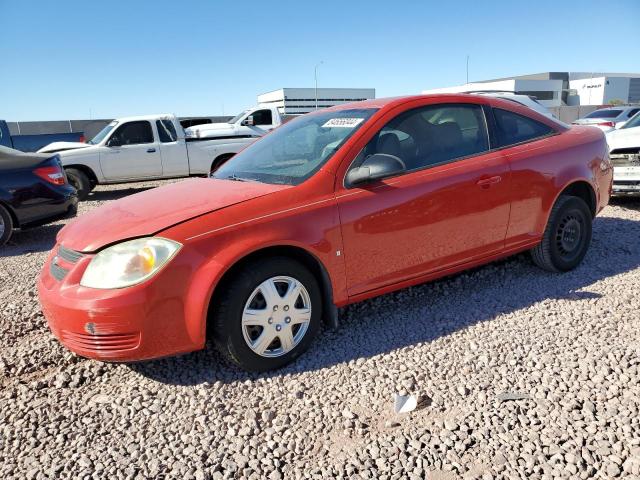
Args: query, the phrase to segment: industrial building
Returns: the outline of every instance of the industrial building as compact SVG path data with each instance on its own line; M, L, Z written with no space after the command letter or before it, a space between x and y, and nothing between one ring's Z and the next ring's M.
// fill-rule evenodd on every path
M448 93L472 91L507 91L531 96L535 98L546 107L559 107L565 105L604 105L613 102L625 104L640 103L640 73L565 72L546 72L534 74L517 76L472 82L458 86L426 90L422 93Z
M375 99L375 88L282 88L277 90L258 95L257 100L259 104L276 105L281 114L304 114L318 109L330 107L346 103L371 99Z

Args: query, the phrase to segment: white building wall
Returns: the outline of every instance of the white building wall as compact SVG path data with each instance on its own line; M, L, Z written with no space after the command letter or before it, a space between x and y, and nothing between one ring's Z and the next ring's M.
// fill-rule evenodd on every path
M280 109L281 113L290 114L307 113L316 110L316 93L318 108L325 108L347 103L375 98L375 89L349 88L318 88L317 93L315 88L285 88L259 95L257 99L259 104L275 105Z
M616 77L606 77L604 89L604 104L608 104L614 100L618 100L627 103L629 102L630 78Z

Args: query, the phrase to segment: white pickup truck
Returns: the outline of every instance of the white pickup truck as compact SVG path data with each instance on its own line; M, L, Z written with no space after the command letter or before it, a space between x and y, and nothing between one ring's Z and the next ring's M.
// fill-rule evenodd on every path
M280 124L280 116L276 107L257 107L241 114L228 123L203 125L183 130L176 116L167 114L120 118L109 123L91 140L85 143L73 142L54 142L38 151L44 153L58 152L70 182L78 191L79 199L85 199L97 184L119 183L151 179L184 177L194 175L208 175L244 147ZM199 127L208 127L206 135L198 135ZM267 125L262 122L267 119L273 122Z
M185 129L186 136L190 139L198 138L209 139L228 137L250 137L261 136L265 134L284 123L284 120L275 106L263 106L254 107L244 111L237 115L232 119L225 123L216 123L196 125Z
M610 155L611 161L614 167L613 178L613 194L625 194L640 195L640 111L621 127L610 131L605 134L610 151Z

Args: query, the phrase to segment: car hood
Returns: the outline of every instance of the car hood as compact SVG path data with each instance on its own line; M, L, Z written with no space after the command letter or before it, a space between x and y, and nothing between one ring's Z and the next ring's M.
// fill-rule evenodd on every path
M39 153L47 153L58 152L62 151L71 150L93 146L85 143L79 142L54 142L50 144L43 147L38 150Z
M606 133L606 137L609 148L611 150L623 148L627 148L640 147L640 127L635 127L626 129L614 130Z
M200 178L191 179L152 189L110 202L80 217L61 230L58 236L58 242L62 243L68 248L81 252L94 252L108 245L132 238L154 235L165 229L198 216L291 187L284 185L273 185L255 182L243 182Z

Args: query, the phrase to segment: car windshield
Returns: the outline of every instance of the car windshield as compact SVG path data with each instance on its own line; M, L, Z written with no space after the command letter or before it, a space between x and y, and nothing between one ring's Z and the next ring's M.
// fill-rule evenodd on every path
M90 140L85 143L94 145L99 144L104 138L108 136L118 123L117 121L112 121L107 125L96 135Z
M629 128L640 127L640 112L638 112L623 126L620 128L624 129Z
M250 110L245 110L240 113L227 122L228 123L232 124L235 123L246 114Z
M597 110L588 114L583 118L614 118L618 116L622 111L623 110L611 109L605 109L603 110Z
M309 178L326 163L345 141L357 131L376 110L369 108L332 111L306 115L287 123L253 144L235 156L214 173L213 178L238 180L257 181L265 183L297 185Z

